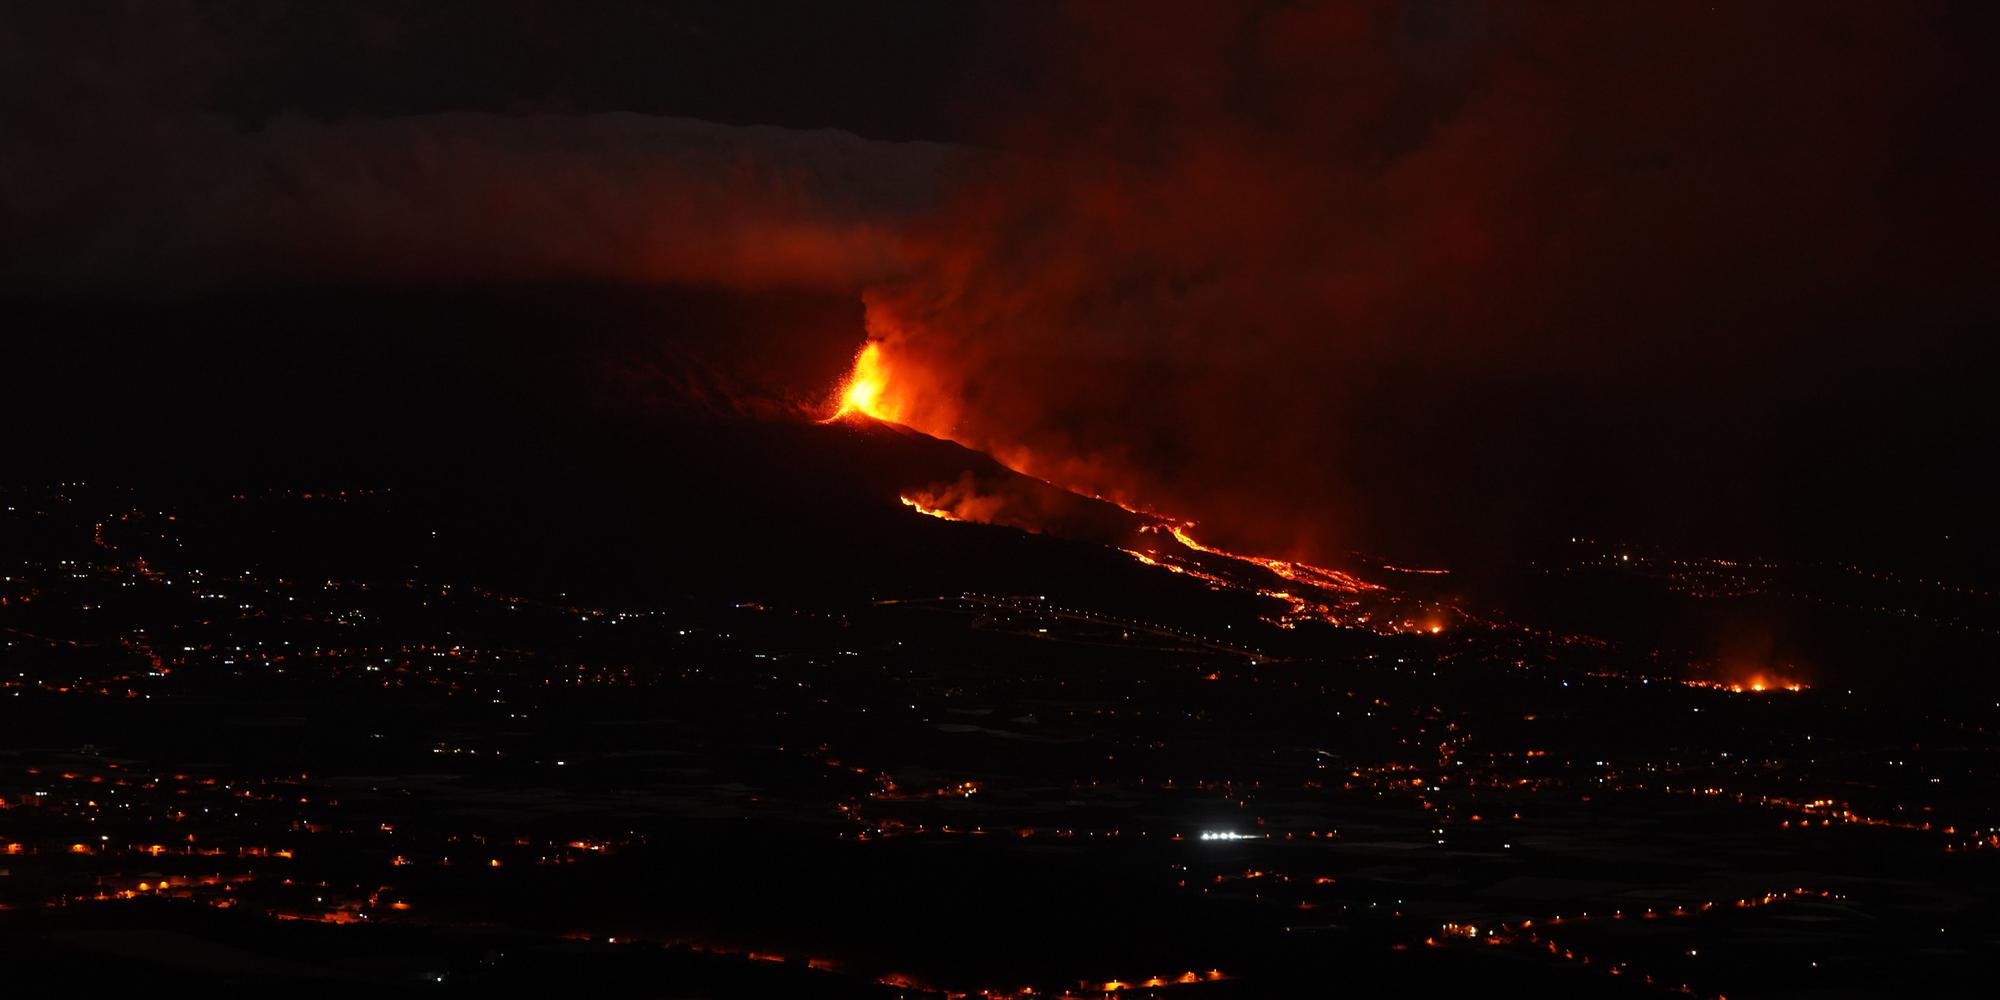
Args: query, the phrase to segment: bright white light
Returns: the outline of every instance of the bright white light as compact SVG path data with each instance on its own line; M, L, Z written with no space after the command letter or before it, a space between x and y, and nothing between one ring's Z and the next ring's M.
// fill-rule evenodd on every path
M1252 835L1241 834L1231 831L1204 831L1199 835L1199 839L1205 841L1230 841L1254 839Z

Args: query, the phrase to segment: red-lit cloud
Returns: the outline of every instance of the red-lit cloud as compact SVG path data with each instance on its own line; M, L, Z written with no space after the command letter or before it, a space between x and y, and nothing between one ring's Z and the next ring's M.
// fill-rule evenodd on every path
M839 131L727 126L689 119L624 113L565 114L464 111L317 118L286 111L254 122L213 110L212 101L232 67L249 59L243 30L227 37L209 28L220 12L167 0L105 12L21 11L0 17L0 144L0 289L47 291L112 287L178 291L239 283L593 281L819 289L849 293L906 267L898 239L907 218L930 205L950 149L939 144L873 142Z
M874 144L837 132L801 133L629 115L517 118L477 113L333 123L283 117L252 133L209 116L187 115L176 132L133 150L144 162L97 160L99 175L78 177L63 170L77 161L62 156L27 177L18 166L7 214L15 226L8 275L14 282L120 284L170 289L241 280L421 282L537 280L590 280L852 290L903 269L897 227L925 199L947 154L941 146Z
M1046 477L1229 525L1261 545L1322 552L1374 537L1507 524L1509 510L1651 489L1675 477L1724 476L1767 460L1757 447L1791 406L1829 406L1853 373L1933 338L1924 304L1982 298L1967 207L1986 201L1980 163L1940 137L1974 125L1949 116L1967 67L1933 8L1877 5L1447 5L1342 3L1149 5L1145 13L1086 3L1051 41L1045 92L1023 100L1000 134L1016 155L992 159L912 235L913 274L870 290L869 323L906 392L886 391L905 421L982 448ZM1666 486L1674 498L1719 496L1714 482ZM1902 320L1901 341L1865 331Z

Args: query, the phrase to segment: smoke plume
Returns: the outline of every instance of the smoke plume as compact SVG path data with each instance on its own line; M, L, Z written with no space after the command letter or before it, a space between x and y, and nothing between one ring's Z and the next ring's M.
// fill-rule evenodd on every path
M1971 67L1943 10L1875 5L1517 4L1148 4L1146 17L1113 5L1078 5L1046 59L1043 87L997 118L1008 155L990 158L911 234L913 273L870 290L869 323L893 378L884 405L907 423L985 449L1034 474L1202 519L1248 543L1311 555L1377 541L1422 549L1433 532L1454 544L1513 525L1557 531L1612 511L1628 530L1688 518L1780 520L1799 497L1772 483L1832 455L1773 455L1768 443L1851 412L1856 378L1914 382L1963 315L1940 315L1932 303L1981 300L1975 222L1992 205L1983 160L1937 139L1954 130L1989 128L1957 106ZM1716 481L1753 484L1754 510L1718 491Z

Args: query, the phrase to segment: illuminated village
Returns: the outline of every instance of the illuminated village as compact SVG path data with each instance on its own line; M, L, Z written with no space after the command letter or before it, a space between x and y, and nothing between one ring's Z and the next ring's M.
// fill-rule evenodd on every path
M142 947L118 929L168 918L223 936L321 924L292 966L256 965L247 976L304 976L330 953L386 984L565 975L579 956L617 953L622 976L650 970L802 995L960 996L1259 995L1300 989L1351 964L1443 988L1477 980L1615 995L1758 996L1801 982L1888 982L1907 973L1887 955L1920 938L1944 971L1976 968L1993 931L1976 876L2000 859L2000 822L1989 787L1992 706L1911 712L1779 672L1733 677L1600 638L1532 628L1326 569L1239 560L1178 535L1178 552L1096 546L1106 577L1147 582L1128 594L1052 580L1048 594L943 593L617 606L498 589L437 563L387 575L341 575L301 536L253 553L223 545L218 518L329 531L431 531L394 491L262 492L165 505L136 491L74 485L5 494L8 530L47 542L0 573L9 735L0 762L0 921L53 921L114 956ZM1664 592L1751 586L1751 568L1644 557ZM838 921L843 906L908 870L932 884L878 927ZM1636 573L1627 554L1580 543L1560 573ZM912 526L943 533L1018 530L928 520ZM1047 927L988 917L1041 911Z

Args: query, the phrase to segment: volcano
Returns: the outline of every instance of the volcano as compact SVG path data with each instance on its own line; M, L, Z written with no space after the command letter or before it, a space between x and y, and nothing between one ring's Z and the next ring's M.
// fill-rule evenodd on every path
M308 477L322 486L391 487L453 529L423 544L509 579L564 582L568 590L673 595L885 594L998 590L1102 595L1129 610L1216 603L1248 621L1292 625L1309 620L1390 630L1423 630L1445 619L1346 571L1230 554L1201 544L1191 523L1075 492L1016 471L986 454L855 409L824 419L826 387L838 384L861 319L854 302L840 297L578 287L421 293L387 288L317 294L257 290L167 303L39 302L25 320L90 334L32 341L36 355L10 372L74 372L74 379L8 379L9 411L22 422L60 411L121 443L93 455L97 469L35 452L32 439L14 457L19 474L88 481L113 467L194 492L234 492ZM232 448L188 449L209 425L232 426ZM92 375L91 354L108 349L134 360L114 371ZM407 391L358 397L352 387L388 379ZM382 544L382 564L408 562L407 553ZM272 365L275 337L293 360ZM536 319L569 332L551 339Z
M9 461L21 481L140 481L190 497L244 494L278 484L395 490L402 509L442 531L314 538L274 526L260 545L329 548L328 558L368 557L384 574L448 562L520 589L672 600L861 600L970 592L1061 596L1145 621L1175 618L1258 638L1266 655L1298 655L1369 632L1428 637L1532 619L1567 635L1627 634L1641 657L1670 648L1666 660L1616 669L1750 687L1759 672L1783 685L1800 679L1789 663L1850 655L1858 666L1940 641L1926 633L1861 643L1846 620L1812 618L1801 649L1764 653L1756 635L1711 648L1711 604L1684 607L1686 584L1670 577L1538 599L1555 580L1541 564L1415 572L1377 555L1310 563L1211 544L1228 529L1089 495L1019 472L993 456L843 404L865 327L862 306L847 296L568 286L534 288L247 290L168 301L43 299L16 308L24 325L65 335L23 339L0 377L0 404L12 426L62 425L104 447L61 452L48 435L20 435ZM1808 579L1818 607L1906 607L1907 595L1859 600Z
M852 302L593 290L430 298L402 293L149 304L150 327L106 306L40 315L96 336L37 341L39 380L0 371L20 425L52 414L123 443L0 503L7 641L17 653L5 721L23 763L0 796L42 804L21 856L91 866L90 882L11 885L6 917L65 922L126 905L144 929L156 902L222 915L191 927L220 941L267 941L265 922L390 925L461 962L469 981L571 984L626 960L634 983L714 979L728 995L1078 995L1172 989L1224 995L1310 995L1335 980L1438 996L1569 983L1537 935L1545 923L1594 968L1648 967L1678 985L1755 976L1769 958L1658 968L1649 941L1571 936L1583 915L1657 908L1629 926L1699 934L1700 952L1879 884L1877 855L1840 846L1847 827L1911 866L1995 847L1988 784L1880 772L1882 747L1907 760L1971 730L1853 696L1792 636L1752 633L1704 663L1698 619L1662 617L1653 643L1610 629L1644 601L1684 609L1806 595L1846 621L1878 606L1937 615L1934 636L1991 597L1833 567L1699 558L1578 538L1531 572L1569 616L1486 610L1456 592L1462 574L1225 549L1228 530L1026 475L1000 457L840 403L861 321ZM103 838L93 780L150 802L172 835ZM557 944L486 965L492 927ZM1884 908L1901 941L1936 932L1931 911ZM1795 939L1802 955L1864 941L1841 924ZM104 374L90 367L107 346L139 358ZM365 956L377 937L314 939ZM269 362L273 329L290 338L286 364Z

